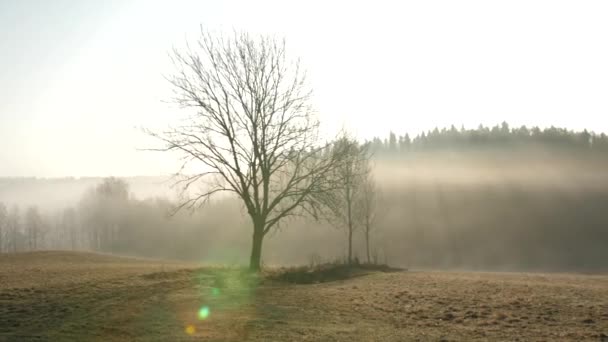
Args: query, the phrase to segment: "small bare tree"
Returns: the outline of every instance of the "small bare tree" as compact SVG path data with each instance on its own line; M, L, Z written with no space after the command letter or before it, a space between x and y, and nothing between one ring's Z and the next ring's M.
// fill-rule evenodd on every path
M166 146L158 150L182 152L183 162L177 183L185 196L177 209L198 207L216 193L229 192L240 198L252 221L253 231L250 270L260 270L263 237L287 217L316 211L318 198L331 184L328 175L337 165L336 154L325 153L326 146L318 143L318 123L310 106L310 90L306 85L305 76L298 63L287 58L284 41L279 41L271 37L254 37L246 33L235 32L232 36L214 35L201 28L201 36L193 47L189 46L183 51L174 48L172 56L177 72L167 80L173 85L176 102L182 107L191 109L192 113L184 124L161 133L148 132L163 141ZM203 180L207 182L204 190L192 194L192 186ZM201 171L193 172L187 168L194 166Z
M67 240L67 244L71 250L77 250L78 234L78 219L76 210L71 207L63 210L60 218L61 226L63 233L63 239Z
M14 205L8 214L7 220L8 236L8 240L7 242L10 246L10 251L16 253L19 248L20 242L21 219L19 206Z
M29 206L25 214L25 224L27 235L28 247L30 251L36 250L40 247L39 242L41 242L42 228L43 222L39 210L37 206Z
M119 243L119 231L124 228L126 217L126 211L129 201L129 184L122 179L111 177L103 179L101 183L88 191L83 197L80 202L80 212L82 216L82 220L89 234L91 247L96 250L107 252L114 252L117 244Z
M361 188L361 195L359 199L357 208L360 213L363 229L365 239L366 249L367 263L371 263L370 244L370 237L375 225L377 214L378 190L370 168L369 167L365 170Z
M349 137L345 136L338 140L334 145L335 151L340 155L338 167L335 168L332 175L336 185L332 191L330 196L326 196L327 200L322 203L326 204L329 221L340 227L344 227L347 233L348 253L347 260L349 264L353 262L353 237L356 230L361 226L362 216L362 211L357 208L363 194L363 185L369 171L368 145L361 145L355 140Z

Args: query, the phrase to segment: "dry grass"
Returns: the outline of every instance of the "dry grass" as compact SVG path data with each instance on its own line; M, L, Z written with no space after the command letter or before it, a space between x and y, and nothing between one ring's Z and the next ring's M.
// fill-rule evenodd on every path
M46 252L0 257L0 341L243 341L293 341L297 340L322 341L516 341L601 341L603 334L608 334L608 275L428 272L366 272L364 276L309 285L294 285L268 277L260 279L238 270L219 268L196 268L192 265L120 258L93 254ZM210 307L210 316L203 320L196 317L202 306Z

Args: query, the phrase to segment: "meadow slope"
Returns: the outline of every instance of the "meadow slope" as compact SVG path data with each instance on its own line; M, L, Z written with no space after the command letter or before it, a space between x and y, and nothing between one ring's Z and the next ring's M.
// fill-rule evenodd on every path
M374 272L350 279L306 285L289 284L275 280L245 276L240 270L140 259L133 259L86 253L58 252L38 252L13 255L0 255L0 341L296 341L585 341L601 341L608 333L608 275L453 272Z

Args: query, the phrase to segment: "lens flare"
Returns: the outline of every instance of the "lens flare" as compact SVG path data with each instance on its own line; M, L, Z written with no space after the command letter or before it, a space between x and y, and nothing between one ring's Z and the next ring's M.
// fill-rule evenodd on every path
M195 326L191 325L188 325L185 330L186 333L191 336L195 334L196 330Z
M220 289L215 287L211 289L211 292L213 296L218 296L220 293Z
M198 316L199 320L204 320L208 318L210 314L210 310L209 307L205 306L203 306L198 312Z

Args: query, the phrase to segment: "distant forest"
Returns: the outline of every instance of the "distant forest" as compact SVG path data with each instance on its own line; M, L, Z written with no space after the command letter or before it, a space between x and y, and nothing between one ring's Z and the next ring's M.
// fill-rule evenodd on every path
M407 134L399 136L392 132L384 139L376 137L369 142L373 150L381 155L397 155L412 151L447 150L459 151L474 148L508 148L533 146L564 151L587 151L608 152L608 136L604 133L597 134L586 130L577 132L563 128L552 127L544 129L537 127L530 128L523 126L516 128L512 128L504 121L502 124L491 127L485 127L481 125L476 129L457 128L453 125L449 128L437 128L420 134L412 138Z

